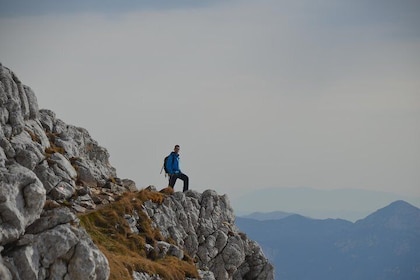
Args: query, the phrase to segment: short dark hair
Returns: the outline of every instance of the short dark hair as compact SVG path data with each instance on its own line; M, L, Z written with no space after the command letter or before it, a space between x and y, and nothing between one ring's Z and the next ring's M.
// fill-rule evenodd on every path
M174 150L176 148L180 148L180 146L179 145L175 145Z

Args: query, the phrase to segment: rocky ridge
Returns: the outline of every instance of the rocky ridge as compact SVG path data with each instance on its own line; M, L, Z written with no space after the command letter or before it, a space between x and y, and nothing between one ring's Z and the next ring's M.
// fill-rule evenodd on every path
M191 191L184 193L178 192L165 199L163 203L159 204L149 200L145 202L145 209L154 226L158 228L164 237L172 239L191 256L197 258L199 268L211 271L216 279L273 279L273 267L267 260L258 244L239 231L234 222L234 212L226 195L220 196L213 190L208 190L203 193Z
M111 276L109 261L80 224L78 215L112 204L125 193L138 191L135 183L128 179L120 180L109 162L109 153L95 141L85 129L66 124L56 117L55 113L49 110L39 110L35 94L30 88L22 84L14 73L0 63L0 254L0 279L107 279ZM239 232L234 223L234 215L227 198L209 190L202 194L192 191L167 196L162 203L146 201L143 210L165 239L175 240L171 243L162 241L145 245L161 258L168 255L182 259L186 253L195 260L202 279L273 279L273 267L268 262L258 245ZM135 235L138 230L140 216L133 213L125 213L126 221ZM133 271L132 279L160 279L159 275L150 275L141 271Z

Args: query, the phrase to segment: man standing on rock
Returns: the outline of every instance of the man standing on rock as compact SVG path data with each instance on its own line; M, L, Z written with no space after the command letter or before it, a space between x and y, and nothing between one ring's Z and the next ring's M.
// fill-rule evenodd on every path
M175 145L174 150L168 157L166 161L165 162L165 171L166 169L169 175L169 186L173 189L176 182L178 178L182 180L184 184L183 187L183 192L187 191L188 190L189 180L188 176L186 174L182 173L179 167L179 153L180 147L179 145Z

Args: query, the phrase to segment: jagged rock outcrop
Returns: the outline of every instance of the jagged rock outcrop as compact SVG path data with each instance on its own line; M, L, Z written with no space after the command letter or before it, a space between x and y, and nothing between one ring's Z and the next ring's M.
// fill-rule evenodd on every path
M94 210L114 202L125 192L137 192L136 183L128 179L121 180L116 175L116 170L110 165L108 152L95 141L85 129L66 124L56 117L55 113L49 110L39 110L35 95L30 88L22 84L13 72L0 64L0 279L108 279L110 274L109 262L80 224L76 214ZM239 232L235 225L233 212L226 196L221 196L210 190L202 194L192 191L170 195L160 204L149 201L144 204L144 210L165 238L174 240L174 244L159 240L153 247L146 243L146 249L152 251L156 258L162 258L169 255L182 260L185 253L196 259L200 277L205 280L222 279L273 279L273 268L268 262L258 245ZM123 216L135 235L140 216L131 213ZM149 275L141 271L133 271L132 279L161 279L159 275Z
M184 193L178 192L168 197L161 205L148 200L145 204L145 211L153 222L154 226L158 228L164 237L172 239L192 257L197 259L200 269L210 270L214 275L216 279L259 279L264 280L273 279L273 268L264 255L260 247L253 241L248 239L245 234L239 232L234 223L234 214L226 195L220 196L213 190L208 190L201 194L194 191L188 191Z
M116 185L115 170L108 162L109 155L105 149L101 147L91 138L86 130L68 125L56 118L53 112L39 109L35 95L30 88L22 84L13 72L0 64L0 253L0 279L107 279L109 275L108 261L93 243L84 230L78 224L78 218L67 208L59 208L60 203L72 207L79 212L95 208L97 204L108 203L113 200L113 196L125 190L123 186Z

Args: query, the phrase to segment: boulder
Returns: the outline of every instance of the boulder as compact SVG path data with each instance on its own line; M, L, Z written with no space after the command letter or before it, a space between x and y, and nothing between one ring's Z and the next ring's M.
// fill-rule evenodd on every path
M127 179L123 179L122 182L122 186L127 190L133 192L137 191L138 189L135 182L133 180Z
M25 231L26 227L31 224L40 217L45 201L45 190L41 182L32 171L18 164L12 164L1 170L0 175L0 245L4 245L18 239Z
M6 253L6 261L11 269L15 279L63 279L63 275L66 274L67 279L108 279L109 275L109 268L108 261L92 242L86 232L82 229L71 226L69 223L56 225L54 228L43 231L38 234L26 234L20 240L16 249Z

